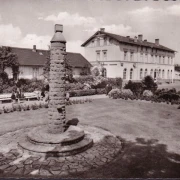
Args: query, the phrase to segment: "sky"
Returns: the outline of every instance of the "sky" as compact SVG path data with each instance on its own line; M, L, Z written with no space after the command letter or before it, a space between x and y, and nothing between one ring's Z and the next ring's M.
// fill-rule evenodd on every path
M170 1L158 0L160 1L148 0L133 1L127 0L0 0L0 45L16 47L32 48L34 44L39 49L47 49L54 33L54 24L63 24L63 33L67 43L66 47L68 52L79 52L84 54L84 48L80 46L84 42L98 30L103 27L108 32L118 34L124 36L129 36L133 37L143 33L143 39L147 39L148 41L153 42L158 38L160 39L160 44L177 51L175 61L175 63L180 64L180 0L175 1L169 0Z

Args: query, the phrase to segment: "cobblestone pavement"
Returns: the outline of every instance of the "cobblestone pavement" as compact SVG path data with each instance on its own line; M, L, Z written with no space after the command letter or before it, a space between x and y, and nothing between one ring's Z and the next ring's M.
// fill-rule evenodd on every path
M24 151L18 147L17 143L23 139L26 134L30 129L29 128L8 133L0 137L0 174L3 178L3 176L23 176L27 177L29 176L34 177L38 176L42 177L45 176L49 176L68 177L68 174L72 174L74 173L88 171L88 170L98 168L98 167L108 163L114 159L116 155L120 152L121 148L121 144L119 140L110 133L98 128L85 126L87 127L84 127L85 133L89 134L93 138L94 144L91 148L79 154L73 156L61 157L49 157L46 155L35 154L35 153Z

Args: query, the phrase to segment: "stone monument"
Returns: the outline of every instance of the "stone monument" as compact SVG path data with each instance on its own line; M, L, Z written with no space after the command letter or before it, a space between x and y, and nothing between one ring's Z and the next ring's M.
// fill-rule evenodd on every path
M66 41L62 33L63 31L63 26L56 23L55 28L55 33L51 41L50 60L50 80L49 84L50 88L49 95L50 100L49 105L48 112L49 124L45 126L37 127L30 131L24 141L19 143L22 148L27 150L39 153L45 153L54 156L64 156L74 154L81 152L85 150L93 145L93 140L87 136L83 130L79 127L75 126L70 126L65 132L65 123L66 119L65 114L65 78L66 74L65 69L66 45Z
M36 154L41 155L48 157L56 157L60 158L63 156L70 156L75 162L83 165L84 161L88 162L83 169L87 170L86 166L90 167L89 163L96 167L112 160L117 153L121 150L121 142L111 133L100 128L88 126L78 126L72 125L67 128L65 125L66 119L65 94L65 78L66 74L65 69L66 47L66 41L62 33L63 31L63 26L56 24L55 27L55 33L51 41L50 58L50 80L49 84L50 88L49 95L50 99L48 113L49 124L42 126L37 127L28 132L23 140L18 143L20 147L24 150ZM71 156L76 154L77 156ZM83 161L81 156L83 156ZM81 155L79 156L79 152Z

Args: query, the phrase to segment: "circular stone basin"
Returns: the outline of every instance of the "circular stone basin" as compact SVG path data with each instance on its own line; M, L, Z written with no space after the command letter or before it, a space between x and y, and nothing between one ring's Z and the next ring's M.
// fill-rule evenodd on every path
M85 135L83 130L79 127L75 126L70 126L64 133L56 134L49 133L48 128L47 126L43 127L39 127L35 128L31 131L28 133L27 138L31 141L37 144L37 143L48 144L58 144L65 145L72 144L79 141L83 139L84 135Z

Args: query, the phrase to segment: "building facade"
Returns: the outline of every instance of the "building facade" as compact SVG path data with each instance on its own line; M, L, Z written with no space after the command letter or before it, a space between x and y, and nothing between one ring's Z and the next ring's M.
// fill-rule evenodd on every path
M105 76L110 77L120 77L126 80L142 80L145 76L150 75L155 79L172 81L174 77L174 65L175 51L159 44L159 39L156 39L154 43L148 42L147 40L143 40L143 36L138 34L138 37L130 38L129 36L125 37L118 35L105 32L105 28L102 28L98 31L85 42L81 46L85 48L85 57L92 65L96 65L104 67L105 71Z
M42 50L36 49L36 48L35 44L32 49L23 48L11 47L12 52L17 54L18 58L19 65L19 73L18 77L19 79L23 78L28 79L34 79L32 78L39 79L43 79L44 77L43 73L43 69L49 55L49 51L47 50ZM77 53L67 52L67 54L66 58L68 59L68 63L72 68L73 77L74 76L78 76L82 74L82 73L86 73L90 72L90 68L93 66L79 53ZM9 78L12 78L12 69L10 68L6 68L5 70L8 74Z

